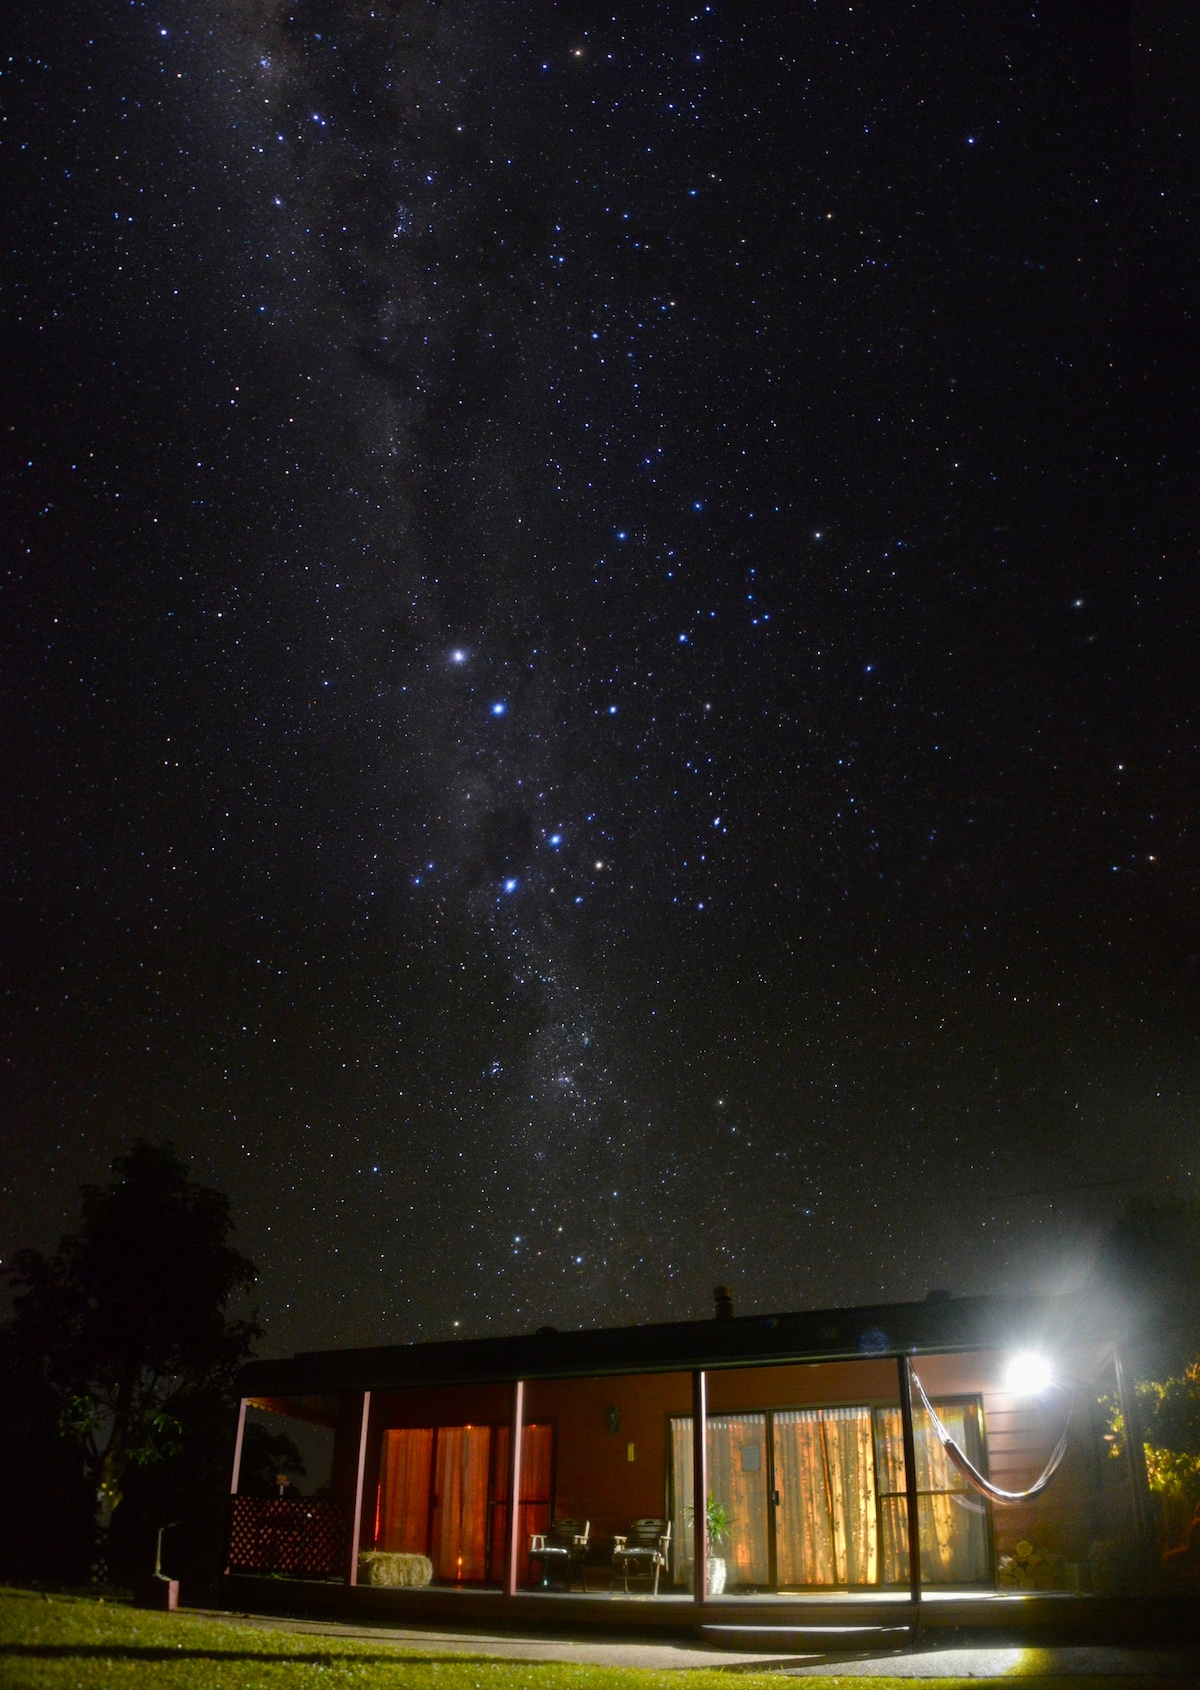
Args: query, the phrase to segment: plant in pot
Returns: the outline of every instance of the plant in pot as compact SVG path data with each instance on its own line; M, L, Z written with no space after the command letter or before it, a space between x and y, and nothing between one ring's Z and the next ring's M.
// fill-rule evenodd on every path
M727 1571L725 1558L713 1552L729 1534L731 1520L726 1508L709 1493L706 1510L706 1522L708 1553L706 1573L706 1592L708 1596L720 1596L725 1590ZM689 1525L694 1519L694 1508L688 1508Z

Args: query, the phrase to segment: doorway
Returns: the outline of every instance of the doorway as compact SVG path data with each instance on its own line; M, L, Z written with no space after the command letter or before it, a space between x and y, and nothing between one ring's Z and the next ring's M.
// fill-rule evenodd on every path
M710 1493L729 1518L727 1538L710 1551L727 1560L727 1588L734 1592L903 1586L908 1580L907 1519L899 1407L858 1404L711 1415L707 1421ZM929 1585L978 1585L990 1582L991 1513L947 1458L924 1412L915 1417L922 1581ZM692 1586L692 1417L671 1418L674 1578L676 1585ZM938 1400L937 1413L977 1466L986 1471L981 1407L977 1398Z
M390 1428L383 1431L374 1536L375 1549L425 1554L432 1561L434 1581L451 1584L500 1582L507 1518L508 1425L484 1425ZM548 1423L524 1427L520 1503L520 1581L526 1583L529 1535L544 1529L549 1522L552 1478L553 1429Z

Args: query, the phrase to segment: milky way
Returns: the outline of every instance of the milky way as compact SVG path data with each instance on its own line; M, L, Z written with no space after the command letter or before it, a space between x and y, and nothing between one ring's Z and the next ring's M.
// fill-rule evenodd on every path
M1130 331L1130 230L1141 229L1143 283L1170 240L1129 211L1129 90L1159 44L1013 5L888 21L841 4L765 8L479 4L141 4L23 22L7 157L23 209L8 299L21 378L11 463L10 692L13 1060L4 1243L52 1243L73 1195L135 1131L172 1138L233 1199L276 1345L697 1313L724 1279L745 1308L1025 1283L1067 1272L1132 1179L1191 1178L1193 866L1186 849L1194 717L1186 578L1161 363Z

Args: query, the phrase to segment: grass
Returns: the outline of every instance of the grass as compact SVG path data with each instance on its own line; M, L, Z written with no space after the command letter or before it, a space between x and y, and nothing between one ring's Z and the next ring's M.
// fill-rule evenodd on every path
M90 1598L0 1588L0 1690L319 1690L507 1690L716 1690L715 1677L734 1690L780 1690L780 1677L769 1673L641 1669L503 1660L442 1654L426 1649L276 1632L186 1614L166 1615ZM1068 1679L1039 1675L1036 1651L1029 1651L1023 1661L1022 1690L1082 1690L1089 1682L1111 1690L1177 1690L1182 1679L1136 1678ZM824 1690L912 1690L913 1680L851 1678L835 1672L802 1682ZM920 1690L978 1690L979 1679L921 1680Z

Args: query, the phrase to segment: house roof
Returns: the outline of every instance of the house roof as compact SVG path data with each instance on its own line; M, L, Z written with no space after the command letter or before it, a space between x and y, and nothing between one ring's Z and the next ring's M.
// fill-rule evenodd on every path
M383 1390L413 1385L510 1382L514 1380L725 1368L800 1360L810 1361L999 1348L1035 1347L1052 1350L1113 1341L1117 1337L1115 1312L1094 1297L1079 1296L934 1298L921 1302L613 1328L558 1331L546 1327L532 1334L301 1353L288 1358L250 1362L239 1377L239 1392L246 1397L293 1396L366 1389Z

